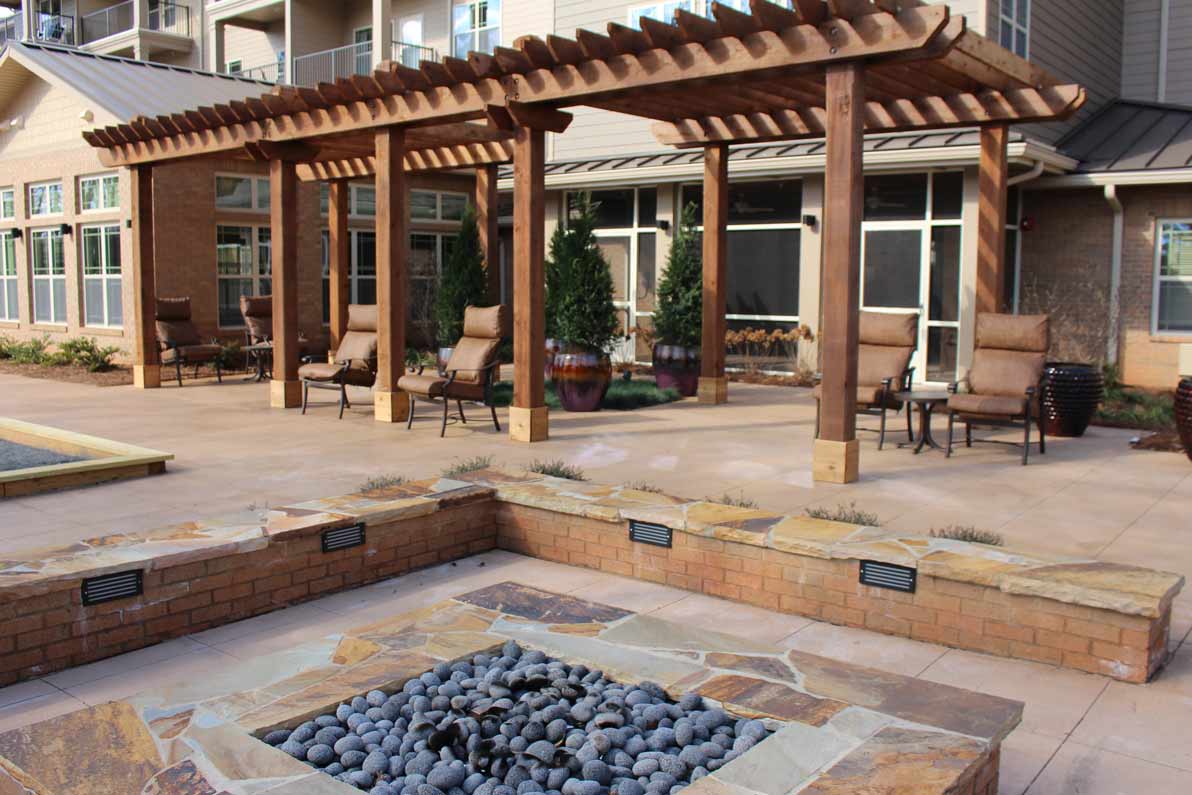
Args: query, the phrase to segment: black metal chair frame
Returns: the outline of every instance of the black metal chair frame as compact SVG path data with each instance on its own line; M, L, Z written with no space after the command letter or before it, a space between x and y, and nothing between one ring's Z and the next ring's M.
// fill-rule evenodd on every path
M180 346L159 340L159 345L161 353L171 350L175 350L174 360L174 364L176 372L176 378L179 388L183 386L182 372L183 360L181 349L188 346ZM222 384L222 365L220 356L216 356L209 360L215 367L217 378L217 383ZM192 363L195 365L195 374L194 376L197 380L201 366L207 361L200 361Z
M360 359L350 359L334 362L341 367L331 381L317 381L302 379L303 388L301 414L305 415L308 406L309 388L337 391L339 395L338 407L339 406L338 418L342 419L345 408L352 408L346 392L346 376L354 361L360 362L367 366L375 381L377 370L377 364L375 359L364 360ZM312 363L316 361L316 357L308 356L302 359L303 363Z
M974 443L998 444L1022 448L1022 466L1028 465L1031 442L1031 425L1034 420L1039 432L1039 454L1046 454L1046 438L1045 427L1042 416L1034 417L1035 400L1041 389L1041 384L1037 387L1029 387L1025 394L1025 411L1022 417L1008 417L1004 420L989 418L981 418L965 419L965 446L971 448ZM974 439L972 435L972 427L991 429L1022 427L1024 432L1023 442L1019 443L995 439ZM951 457L953 445L953 432L956 414L965 414L948 408L948 419L947 442L945 452L946 457ZM957 394L959 385L956 381L947 386L950 394Z
M449 408L451 400L447 395L458 374L462 372L484 372L483 384L484 396L482 400L466 399L469 403L478 403L489 408L496 432L501 431L493 400L493 392L494 380L500 366L499 358L483 368L471 370L454 369L449 371L439 369L439 376L447 379L443 386L443 397L416 395L412 392L407 422L407 430L411 429L414 418L416 400L420 399L433 403L443 400L443 411L440 438L444 437L449 418ZM464 424L468 424L462 403L465 399L456 398L459 419ZM410 368L410 372L421 375L424 370L424 365L416 368Z
M857 415L880 416L880 429L857 427L857 430L879 433L878 450L882 450L887 426L887 411L891 402L896 402L893 397L896 392L903 391L910 391L912 387L914 367L910 366L903 373L899 389L894 389L894 379L890 378L883 379L880 406L874 406L867 408L857 408ZM899 402L894 411L898 413L906 406L908 441L914 442L911 408L905 403ZM817 404L815 431L815 437L818 438L820 422L820 400ZM821 380L823 374L817 373L816 378L817 382Z

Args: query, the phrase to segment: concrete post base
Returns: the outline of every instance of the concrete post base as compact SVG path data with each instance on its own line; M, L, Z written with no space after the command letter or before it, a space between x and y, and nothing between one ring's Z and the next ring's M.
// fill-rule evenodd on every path
M846 442L816 439L813 448L813 479L817 481L843 484L854 482L859 478L859 443L856 439Z
M155 389L161 387L161 380L160 365L154 364L150 365L134 365L133 369L134 381L134 386L139 389Z
M528 443L546 441L549 436L549 428L548 407L542 406L532 408L510 407L509 413L510 440Z
M701 377L698 382L697 398L700 403L719 404L727 402L727 387L728 379L724 377Z
M393 392L386 392L376 391L374 395L375 421L388 423L405 422L409 418L410 404L410 396L406 393L401 391Z
M301 382L296 380L292 381L275 380L270 380L270 404L272 408L296 408L301 406Z

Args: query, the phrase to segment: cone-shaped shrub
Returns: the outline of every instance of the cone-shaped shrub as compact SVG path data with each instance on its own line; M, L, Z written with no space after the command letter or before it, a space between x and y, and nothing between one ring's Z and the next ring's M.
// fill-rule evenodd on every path
M476 217L474 209L470 206L465 209L459 231L453 240L444 262L439 286L435 296L434 317L437 339L440 346L454 346L462 335L464 312L469 305L481 306L487 304L487 280Z
M595 216L589 195L583 194L577 200L575 217L570 219L565 230L557 231L552 239L548 272L547 299L554 313L553 328L548 314L548 333L568 345L592 351L604 351L619 336L617 314L613 301L614 289L609 265L598 245L594 234Z
M696 225L696 206L689 203L682 211L681 219L669 251L666 270L658 288L656 309L653 318L655 337L658 343L696 348L701 346L702 312L702 263L701 244Z

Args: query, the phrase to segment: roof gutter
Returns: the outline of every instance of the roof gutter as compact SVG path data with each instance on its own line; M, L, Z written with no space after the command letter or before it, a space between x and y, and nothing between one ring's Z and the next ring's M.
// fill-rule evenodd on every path
M1117 363L1119 350L1119 328L1122 257L1124 230L1124 207L1117 193L1117 185L1104 185L1104 196L1113 211L1112 239L1107 342L1107 362L1112 365Z
M1012 187L1038 178L1044 171L1045 165L1042 159L1038 159L1029 171L1015 176L1007 180L1007 188Z
M1034 183L1033 188L1045 189L1101 187L1111 185L1154 185L1178 183L1187 183L1192 181L1192 168L1177 168L1128 171L1117 171L1087 172L1045 177Z

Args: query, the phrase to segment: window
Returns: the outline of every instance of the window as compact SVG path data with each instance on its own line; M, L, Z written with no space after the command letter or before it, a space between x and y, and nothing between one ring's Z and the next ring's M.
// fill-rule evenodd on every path
M15 322L19 321L19 305L15 245L12 230L0 231L0 320Z
M61 182L53 182L30 185L28 190L29 204L29 215L32 217L58 215L63 212L63 194Z
M999 44L1023 58L1028 58L1029 40L1030 0L1000 0L999 25Z
M470 51L491 52L500 42L500 19L501 15L500 0L468 0L454 4L452 12L453 56L466 59Z
M217 209L257 211L267 212L270 208L270 182L268 178L228 175L216 175L215 180L215 205Z
M84 310L85 326L122 327L122 295L120 229L119 224L82 227L82 259L84 290Z
M640 20L645 17L668 23L672 23L676 9L682 9L689 12L698 13L696 8L697 0L672 0L668 2L661 2L629 8L628 17L629 27L640 28Z
M1156 275L1154 291L1153 332L1160 334L1192 334L1192 219L1177 220L1159 220L1156 253Z
M62 232L59 228L34 230L30 233L30 244L33 279L34 323L66 324L66 292L65 269Z
M79 184L80 208L84 212L119 208L119 175L113 174L80 178Z
M269 227L237 226L219 225L217 229L217 266L219 326L223 328L238 328L244 325L239 303L240 295L259 296L271 294L271 231Z
M349 304L376 304L376 242L375 232L366 230L349 230ZM323 323L329 323L330 317L329 233L324 229L322 236Z
M0 190L0 220L15 220L15 194L14 189L10 188Z
M446 193L412 190L409 195L410 209L411 220L441 221L460 221L469 202L468 197L464 194Z
M225 69L227 74L238 75L242 73L242 60L233 60L227 62Z
M351 185L350 209L349 214L353 216L366 217L376 217L376 192L374 187L365 185L356 185Z

